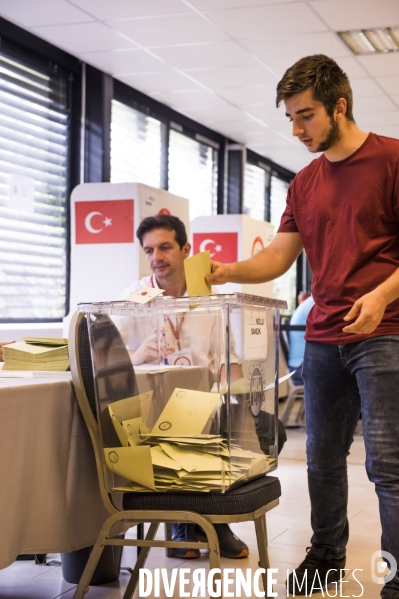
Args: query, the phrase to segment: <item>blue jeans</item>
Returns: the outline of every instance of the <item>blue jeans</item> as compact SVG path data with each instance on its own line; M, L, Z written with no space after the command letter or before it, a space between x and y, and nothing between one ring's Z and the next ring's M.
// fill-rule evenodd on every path
M339 346L310 342L306 343L303 370L307 435L308 480L311 503L312 544L328 547L327 556L339 558L344 556L349 534L347 513L348 488L346 459L353 440L353 434L361 411L366 454L366 469L369 480L374 483L379 502L382 531L382 549L391 553L399 563L399 334L372 338L356 343ZM398 573L388 586L399 589L399 578Z

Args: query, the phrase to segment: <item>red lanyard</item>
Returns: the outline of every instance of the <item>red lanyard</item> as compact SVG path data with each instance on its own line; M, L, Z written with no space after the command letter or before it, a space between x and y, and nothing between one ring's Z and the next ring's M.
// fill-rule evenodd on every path
M166 319L168 322L171 330L176 340L179 352L180 350L181 352L180 335L181 329L185 318L185 314L184 313L180 321L180 324L177 325L177 328L175 328L170 318L168 316ZM152 273L150 280L152 288L155 288L154 280L154 276ZM176 316L176 320L178 323L178 320Z
M168 322L171 330L176 340L179 352L180 350L181 352L180 335L181 329L185 318L185 314L183 314L180 321L180 324L175 328L170 318L168 316L166 319ZM178 323L178 319L176 316L176 320Z

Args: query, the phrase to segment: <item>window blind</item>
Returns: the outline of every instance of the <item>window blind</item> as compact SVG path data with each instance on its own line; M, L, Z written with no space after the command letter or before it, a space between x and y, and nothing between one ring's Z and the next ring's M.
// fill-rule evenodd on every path
M296 306L296 292L297 270L297 262L295 262L286 273L280 277L274 280L274 297L281 299L286 300L288 304L288 311L282 311L286 314L292 314ZM285 209L287 192L288 192L289 183L273 174L271 180L271 190L270 207L271 221L275 228L276 233L279 228L281 217Z
M253 218L261 221L265 220L265 203L267 196L267 189L270 175L269 171L254 164L246 163L244 173L244 192L243 209L244 213Z
M116 100L112 100L111 109L111 182L140 182L159 188L161 184L161 122Z
M69 118L67 108L67 78L54 68L36 67L0 51L0 321L61 320L65 313L66 287L66 206Z
M170 129L168 177L169 183L168 188L170 192L189 199L189 208L190 220L199 216L207 216L217 213L217 159L218 153L217 149L205 143L189 137L177 131Z

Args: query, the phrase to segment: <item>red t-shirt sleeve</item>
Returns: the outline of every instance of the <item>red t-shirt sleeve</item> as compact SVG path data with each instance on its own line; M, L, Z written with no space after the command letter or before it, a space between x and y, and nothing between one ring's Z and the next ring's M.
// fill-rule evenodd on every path
M393 208L397 219L399 222L399 159L396 165L396 170L394 180L394 191L393 204Z
M291 202L294 191L293 188L293 183L291 183L288 190L286 207L281 219L280 225L277 232L288 232L286 233L294 232L298 232L298 230L293 211L292 202Z

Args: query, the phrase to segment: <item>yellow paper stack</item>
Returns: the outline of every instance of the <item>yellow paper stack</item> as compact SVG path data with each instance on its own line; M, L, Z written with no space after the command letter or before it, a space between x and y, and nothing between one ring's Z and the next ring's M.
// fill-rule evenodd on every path
M25 337L24 341L6 345L3 349L4 361L3 370L8 371L65 371L69 369L68 346L68 340L63 338L45 338Z
M156 491L187 490L207 492L227 487L239 480L243 481L268 471L274 461L262 453L257 453L232 445L229 449L225 439L216 434L209 434L208 429L220 402L220 394L210 393L176 388L152 429L147 428L146 421L151 409L152 391L112 403L108 405L108 412L122 447L112 447L104 448L105 459L109 469L126 479L126 486L119 489L142 491L150 489Z

